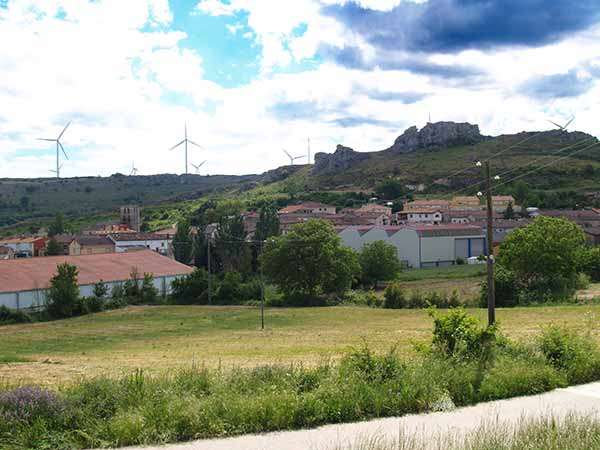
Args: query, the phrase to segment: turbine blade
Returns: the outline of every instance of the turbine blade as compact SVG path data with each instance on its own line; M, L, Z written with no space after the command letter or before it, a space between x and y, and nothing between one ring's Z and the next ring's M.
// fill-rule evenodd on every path
M184 143L185 141L185 139L183 140L169 149L169 151L173 150Z
M573 117L564 125L563 129L566 129L575 119L575 117Z
M202 146L198 144L193 141L188 139L188 142L204 150L206 149Z
M198 168L202 167L207 161L206 159L205 161L201 162L198 166Z
M60 140L63 135L69 126L71 122L72 121L69 121L60 134L57 139L58 140Z
M292 156L286 151L288 150L282 149L285 154L290 158L292 158Z
M56 142L56 139L42 138L37 138L37 140L46 141Z
M58 140L57 142L61 149L66 159L68 160L69 158L64 148L60 142Z
M553 121L549 120L547 121L554 125L558 128L562 130L563 128L564 127L560 125Z

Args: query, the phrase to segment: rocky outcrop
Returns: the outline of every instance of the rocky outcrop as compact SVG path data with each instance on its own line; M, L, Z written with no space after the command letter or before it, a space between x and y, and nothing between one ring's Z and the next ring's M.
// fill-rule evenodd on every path
M475 144L485 139L480 133L478 125L466 123L444 122L428 123L428 124L419 131L415 126L409 128L400 136L396 139L393 145L384 151L403 154L430 148L445 148L454 146ZM355 164L367 159L373 154L357 152L350 148L338 145L334 154L320 153L315 154L315 162L312 174L317 175L332 173L344 170Z
M340 145L337 145L335 152L333 154L329 154L321 152L315 154L315 161L312 173L316 175L329 173L344 170L359 162L369 158L369 154L357 152L351 148Z
M387 151L398 153L409 153L421 149L425 149L437 147L444 148L455 146L476 144L486 138L480 134L478 125L466 123L444 122L438 122L434 123L429 123L419 131L415 126L407 129L402 135L397 138L392 146Z

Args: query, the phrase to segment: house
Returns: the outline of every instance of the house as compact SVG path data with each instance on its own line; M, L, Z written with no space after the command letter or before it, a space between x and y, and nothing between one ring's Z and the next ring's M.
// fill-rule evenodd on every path
M113 233L135 233L136 231L129 228L127 224L108 223L99 224L92 229L84 230L81 234L88 235L107 235Z
M44 253L47 239L43 237L13 237L0 240L0 246L11 248L14 253L14 258L29 258L43 255Z
M492 205L493 209L500 212L504 212L507 208L510 203L515 208L515 201L513 197L509 195L499 195L497 196L492 196Z
M445 211L449 210L450 206L450 202L448 200L436 199L431 200L417 200L409 202L404 205L404 210L426 210Z
M482 210L482 205L479 198L476 196L455 196L450 203L450 210L463 210L461 211L470 210Z
M336 214L336 207L334 206L324 204L317 202L305 202L303 203L294 205L290 205L278 211L279 215L290 214L319 215L322 214Z
M55 241L60 247L60 255L70 255L70 246L74 239L75 239L75 235L65 234L60 235L56 235L50 238L50 239Z
M109 238L105 236L84 235L73 238L69 246L69 255L85 255L96 254L115 253L115 243Z
M119 233L108 235L108 238L115 244L115 252L120 253L130 251L137 251L147 249L154 251L163 255L169 255L171 252L171 247L172 239L163 235L152 233Z
M531 219L504 219L500 218L498 219L494 219L492 223L493 239L493 244L496 245L502 243L508 234L512 232L516 229L524 227L531 223ZM471 222L474 225L479 226L485 230L487 226L487 222L484 220Z
M374 203L368 203L353 211L357 214L377 214L386 215L391 217L392 213L392 208L388 206L381 205Z
M128 280L134 270L139 274L150 273L154 278L154 286L164 295L170 293L172 280L184 276L192 272L192 268L160 255L155 252L146 250L132 253L113 253L73 256L51 256L43 258L4 260L0 260L0 304L14 309L29 308L42 308L45 304L47 291L51 279L56 273L58 265L66 263L76 266L78 270L78 283L81 296L89 296L93 295L93 285L102 280L108 285L109 289Z
M477 210L451 210L445 213L444 214L444 222L451 223L460 224L476 222L483 221L487 219L487 211L484 209ZM494 219L499 219L503 218L503 214L498 211L493 211L493 215Z
M421 210L413 209L412 210L402 211L396 213L397 223L409 223L407 224L415 223L438 224L442 222L443 218L442 212L438 210L433 210L425 209Z
M14 259L14 252L12 248L7 246L0 246L0 260L3 260Z
M584 228L591 227L596 227L600 226L600 211L592 209L587 210L539 210L538 215L550 217L557 217L567 219L572 221Z
M583 229L586 237L587 242L591 245L597 246L600 245L600 227L588 227Z
M365 244L380 240L390 243L396 247L399 260L408 267L415 268L446 266L454 264L457 258L466 258L486 254L485 235L481 227L471 225L442 224L438 225L413 225L378 227L372 226L339 228L338 233L344 244L359 252Z

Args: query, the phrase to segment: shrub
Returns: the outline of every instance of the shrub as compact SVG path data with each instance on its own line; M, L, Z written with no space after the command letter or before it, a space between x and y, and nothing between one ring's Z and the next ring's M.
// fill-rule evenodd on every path
M400 273L401 268L396 247L384 241L379 240L366 244L358 255L358 259L361 270L361 278L364 285L369 285L376 286L378 281L385 281L394 279Z
M434 321L433 342L434 347L443 354L447 356L454 356L459 355L469 357L482 355L496 341L496 331L495 327L481 327L477 319L467 314L465 310L461 308L455 308L444 314L439 314L434 310L430 310L430 314Z
M98 299L105 300L108 295L108 285L101 280L95 284L93 288L93 296Z
M9 422L22 422L29 423L41 419L55 419L65 410L65 404L56 393L37 387L26 386L0 393L0 417Z
M495 303L497 307L512 307L518 305L521 294L521 289L515 274L511 271L500 265L496 265L494 273ZM483 281L481 285L480 296L480 307L487 307L488 300L487 299L487 281Z
M383 304L383 300L376 294L374 290L369 290L369 291L365 293L365 299L366 303L369 307L373 307L377 308L382 306Z
M4 305L0 305L0 324L5 324L28 323L32 321L31 316L25 312L21 310L16 310L8 308Z
M407 300L404 293L399 283L392 283L386 287L384 294L383 308L396 309L405 308L407 305Z
M458 257L455 262L457 266L458 265L465 265L466 263L465 259L461 257Z
M580 271L586 274L590 277L592 281L596 282L600 282L600 247L584 247L579 255L579 261L578 265Z
M191 273L184 277L176 278L171 284L171 301L176 304L208 304L208 295L207 291L208 287L208 274L204 268L197 268ZM213 276L213 287L218 287L215 279Z
M233 271L225 273L223 280L221 282L215 299L218 304L236 304L240 303L240 289L242 282L242 275L238 272Z
M412 308L418 309L423 308L428 305L422 293L418 290L413 290L411 293L408 303L409 307Z
M157 302L159 294L158 289L154 285L154 279L152 274L148 273L144 273L142 284L139 293L139 297L140 303L145 304L153 304Z

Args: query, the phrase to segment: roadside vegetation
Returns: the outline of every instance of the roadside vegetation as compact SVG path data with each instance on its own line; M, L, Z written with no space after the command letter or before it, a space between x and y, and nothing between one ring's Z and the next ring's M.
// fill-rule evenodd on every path
M576 333L554 326L546 328L535 338L522 343L509 340L496 329L483 327L477 320L460 308L444 313L431 310L434 326L431 342L419 348L416 356L407 360L392 349L383 353L375 352L365 345L348 352L339 362L325 362L311 368L300 364L284 366L262 366L251 369L215 370L197 366L154 377L140 370L121 377L88 379L54 390L31 386L0 389L0 442L3 448L88 448L172 442L193 439L309 427L327 423L337 423L451 408L483 401L537 393L572 384L600 380L600 349L587 333Z

